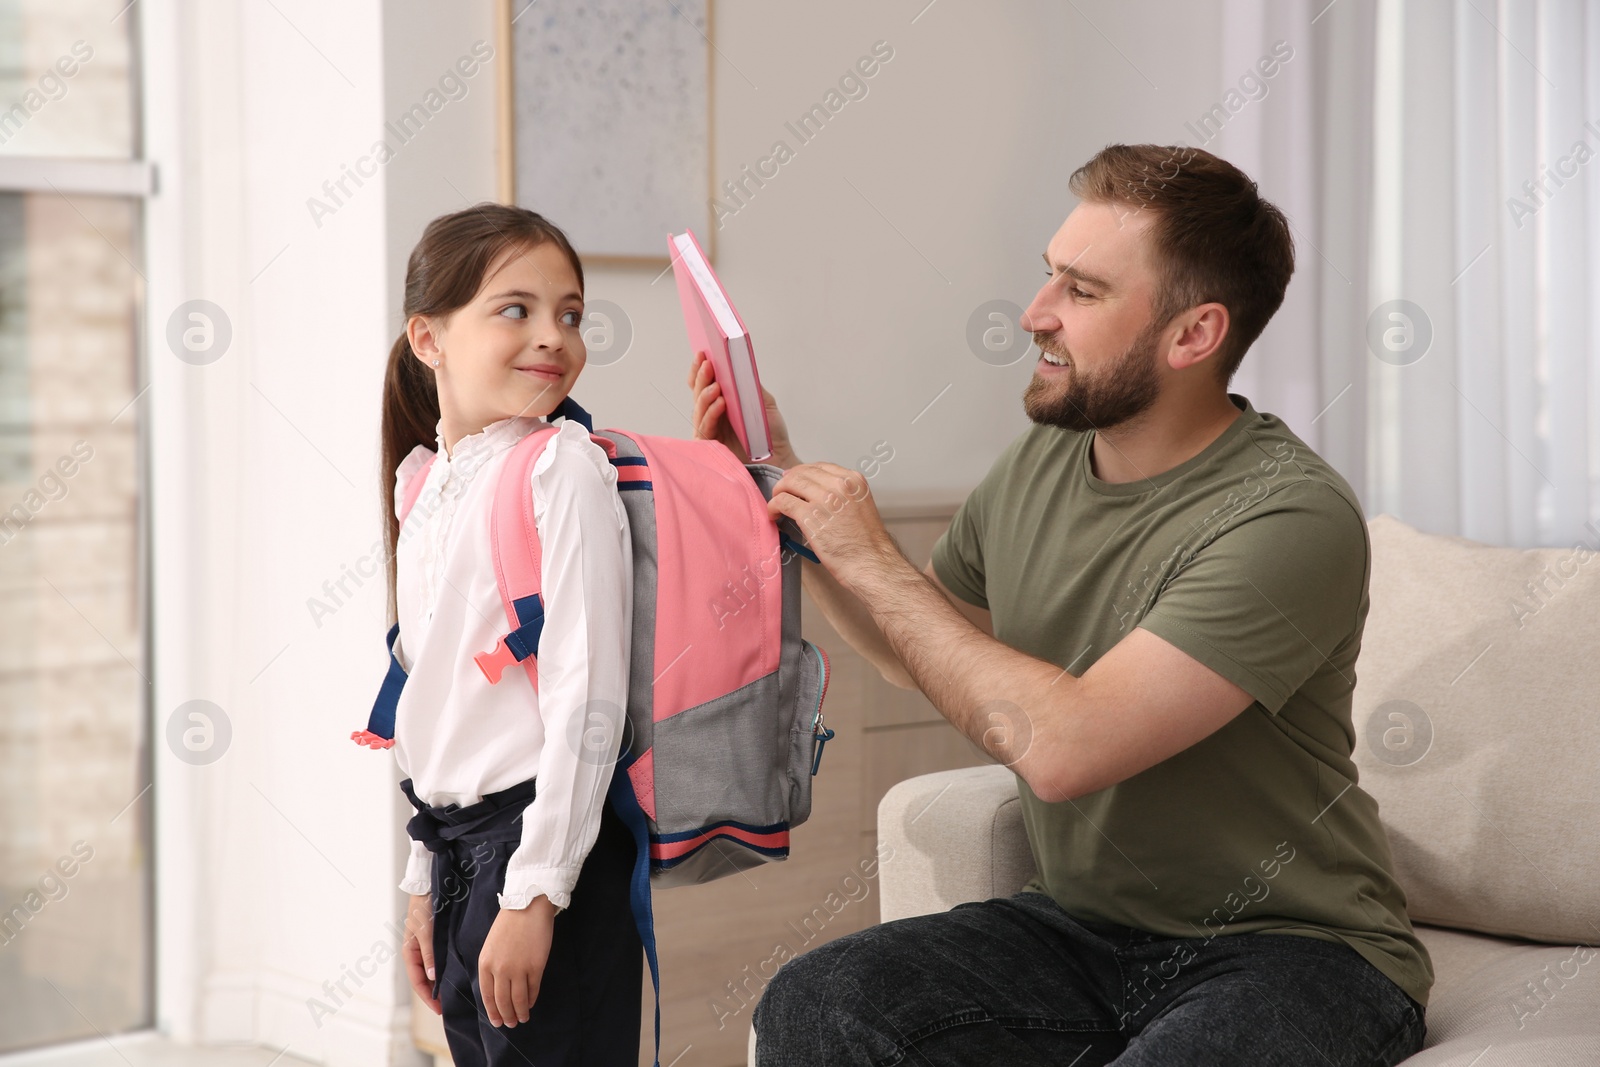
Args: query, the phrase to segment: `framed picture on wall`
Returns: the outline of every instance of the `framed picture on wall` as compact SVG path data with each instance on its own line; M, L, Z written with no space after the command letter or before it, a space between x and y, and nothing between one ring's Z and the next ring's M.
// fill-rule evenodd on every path
M538 211L563 229L586 264L667 266L668 234L690 228L705 236L708 255L714 256L711 202L712 0L497 0L499 55L499 193L502 200Z

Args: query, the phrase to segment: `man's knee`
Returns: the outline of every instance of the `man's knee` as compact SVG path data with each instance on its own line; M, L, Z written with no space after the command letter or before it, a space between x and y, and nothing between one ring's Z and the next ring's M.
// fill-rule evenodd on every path
M850 1028L849 1022L863 993L880 985L876 973L887 953L873 950L871 943L881 938L883 926L851 933L787 960L775 971L756 1006L751 1019L759 1037L766 1038L782 1033L785 1041L805 1041L817 1033L819 1017L826 1016L830 1032Z
M751 1017L763 1063L847 1064L873 1062L893 1053L896 1047L875 1013L863 1011L866 1003L886 1004L889 998L882 977L893 964L893 950L882 942L885 927L879 926L849 934L786 961L773 973Z
M757 1006L756 1013L758 1019L764 1009L769 1012L776 1010L786 1014L789 1008L816 1007L829 987L830 977L845 964L850 948L849 942L859 937L859 933L845 936L787 960L779 966L769 981Z

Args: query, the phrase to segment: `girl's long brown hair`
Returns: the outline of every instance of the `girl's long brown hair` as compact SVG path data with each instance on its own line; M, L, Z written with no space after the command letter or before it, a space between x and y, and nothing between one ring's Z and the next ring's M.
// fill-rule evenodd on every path
M395 471L402 460L419 444L436 447L440 412L434 371L412 351L404 325L415 315L444 316L468 304L481 288L489 267L509 248L529 249L550 241L568 257L582 293L584 284L581 262L562 230L537 213L521 207L485 202L430 221L410 256L406 273L401 333L391 348L384 379L381 420L382 473L380 477L388 593L387 626L397 621L396 568L399 522L395 514Z

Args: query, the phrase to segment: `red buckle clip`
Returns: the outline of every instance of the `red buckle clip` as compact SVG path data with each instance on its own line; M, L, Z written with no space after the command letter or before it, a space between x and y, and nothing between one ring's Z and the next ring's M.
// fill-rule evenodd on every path
M366 730L352 732L351 737L357 744L368 746L374 749L383 749L392 747L394 743L393 738L385 738Z
M507 646L502 636L491 651L477 653L474 658L490 684L498 683L505 669L517 663L515 656Z

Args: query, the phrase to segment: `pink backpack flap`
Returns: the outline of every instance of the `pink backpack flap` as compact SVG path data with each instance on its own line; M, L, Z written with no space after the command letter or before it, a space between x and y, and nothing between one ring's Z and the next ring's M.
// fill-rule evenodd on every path
M634 567L634 604L628 703L620 766L647 821L651 884L661 887L707 881L788 856L789 830L810 816L811 785L829 731L820 715L829 669L825 652L800 636L800 554L810 551L778 530L765 508L781 469L765 464L742 465L721 443L605 430L590 434L618 470L618 489L630 520ZM491 520L494 560L509 629L493 648L474 657L492 685L519 661L537 686L537 647L543 624L539 540L532 513L530 472L556 430L537 430L515 445L499 476Z

